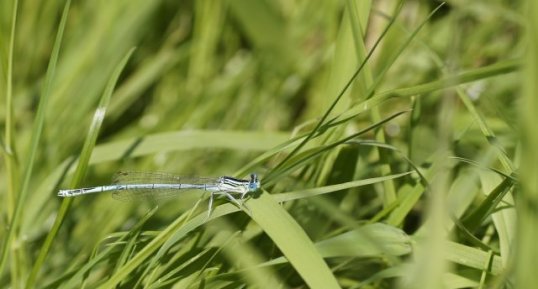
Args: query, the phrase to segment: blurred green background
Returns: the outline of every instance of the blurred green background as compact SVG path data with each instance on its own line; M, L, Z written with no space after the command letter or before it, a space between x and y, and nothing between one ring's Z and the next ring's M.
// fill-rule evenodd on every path
M2 160L0 167L0 288L535 288L530 263L536 261L538 204L536 140L535 83L538 67L534 18L538 13L530 1L401 1L276 1L264 0L138 1L26 1L0 0L0 113ZM244 209L219 199L214 212L207 218L207 198L191 192L167 201L118 202L105 193L62 200L56 194L59 189L107 185L118 170L169 172L180 175L247 177L253 171L261 177L262 190L245 202ZM521 178L517 173L520 165L526 167ZM528 64L529 69L520 72L520 63Z

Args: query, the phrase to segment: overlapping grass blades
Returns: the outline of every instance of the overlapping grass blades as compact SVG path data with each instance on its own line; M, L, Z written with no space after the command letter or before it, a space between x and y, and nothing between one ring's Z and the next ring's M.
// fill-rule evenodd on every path
M95 113L80 154L75 173L71 182L71 189L80 186L89 166L89 161L103 122L109 102L115 86L127 62L135 50L131 49L119 63L111 77L100 99L98 107ZM47 256L51 246L68 212L73 199L64 199L52 228L48 234L36 260L26 284L26 288L33 288L38 274Z
M522 73L527 79L525 146L517 134L519 68L523 64L520 15L502 1L474 2L468 5L401 1L288 2L268 1L124 1L81 3L58 1L0 1L0 17L10 14L11 21L0 21L2 91L7 95L0 104L4 167L0 167L0 179L10 181L0 188L2 210L0 288L321 288L413 288L427 283L429 288L504 287L533 288L531 262L534 256L532 176L536 174L533 146L533 71ZM102 193L63 201L56 196L58 188L105 185L114 172L121 169L149 171L155 170L187 175L244 177L253 171L261 177L262 189L239 206L217 199L213 213L208 218L206 197L188 192L165 203L118 203ZM525 248L516 257L512 248ZM515 222L526 231L515 232ZM137 45L136 53L126 50Z
M15 207L10 218L10 225L0 253L0 274L4 271L4 267L9 254L11 253L13 258L17 255L11 248L13 239L17 237L17 233L21 216L29 192L30 182L33 176L36 159L41 141L45 119L45 115L48 109L48 104L52 89L52 83L55 76L58 59L69 8L70 0L68 0L64 8L61 21L59 26L49 64L47 68L46 79L41 94L41 96L32 128L30 147L26 153L27 157L24 168L24 175L21 187L16 197L15 203ZM11 172L10 176L15 179L10 180L10 183L16 183L18 176L17 172ZM17 19L16 15L17 11L18 1L15 1L13 21ZM14 266L21 266L14 261ZM14 109L9 105L8 110ZM15 169L12 165L9 170ZM10 58L14 57L10 54ZM12 32L16 31L13 28ZM12 35L12 41L14 36Z

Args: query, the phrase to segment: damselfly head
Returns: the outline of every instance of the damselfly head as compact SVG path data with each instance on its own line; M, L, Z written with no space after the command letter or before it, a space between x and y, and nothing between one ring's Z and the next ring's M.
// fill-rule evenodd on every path
M249 186L249 190L252 191L257 191L260 187L260 182L256 174L254 173L253 172L250 176Z

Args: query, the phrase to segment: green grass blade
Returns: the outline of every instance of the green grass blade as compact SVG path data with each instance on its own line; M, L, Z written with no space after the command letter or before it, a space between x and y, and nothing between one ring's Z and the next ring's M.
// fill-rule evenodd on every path
M400 229L381 223L374 223L362 226L359 228L343 233L315 243L316 248L324 258L350 257L371 258L386 258L386 256L400 256L409 254L412 250L411 242L411 238ZM273 266L290 262L284 257L279 257L257 265L257 267L268 266ZM250 270L253 268L247 268L244 270ZM215 277L217 278L222 277L222 275Z
M536 81L538 74L538 3L534 1L526 1L521 5L523 13L527 15L526 40L526 66L524 78L524 93L519 111L521 115L520 121L522 126L520 135L522 139L521 164L521 190L517 202L517 227L516 240L513 244L515 248L514 265L515 288L528 289L536 287L536 269L528 264L534 264L538 258L538 247L536 243L538 239L538 183L537 179L538 173L538 134L536 127L538 116L536 109L538 105L538 85Z
M343 183L339 184L320 187L285 193L279 194L273 196L274 199L279 202L283 202L300 199L316 196L318 195L330 193L352 188L369 185L382 182L388 180L394 179L409 175L412 172L407 172L403 173L387 176L365 179Z
M515 72L520 68L521 64L520 65L521 60L505 60L490 65L465 71L455 75L447 76L441 79L422 84L407 88L394 89L380 92L375 94L375 98L385 99L389 97L406 97L416 95L422 95L443 89L479 80Z
M514 184L513 180L509 178L506 178L486 197L476 209L462 219L462 223L468 230L472 232L478 228L484 220L490 216L501 202L507 193L513 188Z
M216 220L216 224L212 224L209 228L211 233L225 235L220 237L228 240L219 247L222 248L224 253L229 260L237 266L239 266L238 271L247 282L248 286L255 288L279 288L284 287L285 282L279 279L271 267L255 266L263 262L263 257L262 252L258 251L254 245L246 241L240 234L241 232L236 229L223 218ZM247 268L253 268L250 270L241 270L246 267Z
M302 135L295 136L290 139L286 138L281 141L270 148L267 148L265 152L259 156L254 159L246 165L238 172L233 175L244 175L250 172L255 168L265 161L279 153L283 152L288 149L296 147L302 143L302 141L311 133L301 134ZM317 133L312 138L316 138L320 136L327 130L331 128L337 127L346 123L353 119L348 117L347 119L339 120L338 121L333 119L322 125Z
M14 123L13 90L13 60L17 13L19 5L18 0L13 1L12 24L10 34L8 53L7 57L6 82L6 92L5 97L6 101L5 106L6 110L5 121L5 132L3 145L2 147L4 152L7 175L7 195L5 203L7 216L11 217L15 209L15 200L19 185L19 173L18 160L14 135L15 129ZM2 273L2 269L0 265L0 276Z
M135 49L131 48L119 63L113 72L101 98L93 117L91 125L90 125L86 140L82 149L74 177L71 182L71 187L73 188L79 185L84 177L99 134L111 97L117 82L124 68Z
M490 253L473 247L467 246L459 243L448 241L445 246L447 250L446 258L450 261L468 267L477 269L488 272L495 275L500 274L504 269L501 258L498 256L493 256L493 261L491 260L492 256Z
M266 193L262 193L260 197L251 199L247 204L252 211L252 218L275 243L310 288L321 288L325 289L336 288L340 288L333 274L309 238L304 231L289 214L286 210L284 210L272 196Z
M84 144L81 153L75 174L71 183L71 188L78 186L81 182L85 175L91 155L101 128L112 93L120 75L135 49L131 49L127 54L120 62L111 76L110 80L105 89L101 98L97 109L95 113ZM48 234L35 262L25 288L31 288L35 287L35 282L56 235L57 235L72 202L72 199L64 199L61 206L52 228Z
M5 237L0 254L0 274L4 271L4 267L11 247L11 243L16 236L16 232L18 229L23 207L27 197L35 163L42 135L45 119L45 115L48 108L48 104L52 89L52 83L55 76L61 44L66 23L70 4L70 0L68 1L65 6L59 26L51 56L47 70L45 83L42 92L32 130L29 152L26 153L28 156L25 163L24 172L24 179L15 205L15 209L11 218L11 223L7 234Z
M380 223L366 225L359 230L353 230L320 242L316 243L316 247L320 252L323 257L345 257L356 256L365 257L398 256L409 254L412 250L410 237L399 229Z
M114 160L119 160L123 158L129 158L161 153L185 150L198 149L224 149L262 151L269 149L288 139L288 134L276 132L272 133L225 130L191 130L187 131L178 131L158 133L139 138L135 137L98 145L93 152L90 163L94 164Z
M11 16L11 27L8 45L6 70L5 113L5 141L2 141L2 146L5 164L6 172L7 191L4 203L5 205L5 213L8 217L6 222L12 222L12 218L15 211L17 195L20 185L20 173L19 162L16 149L15 137L15 126L13 96L13 67L14 55L15 35L17 24L17 17L19 6L18 0L12 2L13 6ZM11 271L11 278L17 284L21 278L20 275L25 274L15 269ZM23 270L22 266L18 265L25 262L20 260L18 255L14 254L12 262L14 268L18 267ZM0 278L3 273L3 262L0 261ZM4 55L4 46L0 44L2 55ZM3 66L3 58L1 63L0 67Z

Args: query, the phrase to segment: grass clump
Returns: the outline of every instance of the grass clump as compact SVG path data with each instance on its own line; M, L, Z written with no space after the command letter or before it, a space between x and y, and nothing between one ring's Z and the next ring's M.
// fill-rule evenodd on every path
M528 69L519 71L524 59L535 59L536 49L525 49L522 32L527 25L529 46L535 45L532 24L524 22L517 1L509 5L501 1L478 1L466 6L456 2L370 1L281 2L269 1L123 1L82 3L15 1L0 2L1 100L2 156L0 196L2 223L0 230L0 288L534 288L528 264L536 255L534 241L536 188L533 117L535 62L529 61ZM252 171L261 177L262 189L247 200L243 208L219 199L211 216L207 217L205 196L189 192L166 202L120 203L103 194L64 199L55 196L59 189L108 184L110 176L117 170L163 171L186 175L246 177ZM538 14L530 4L529 20Z

